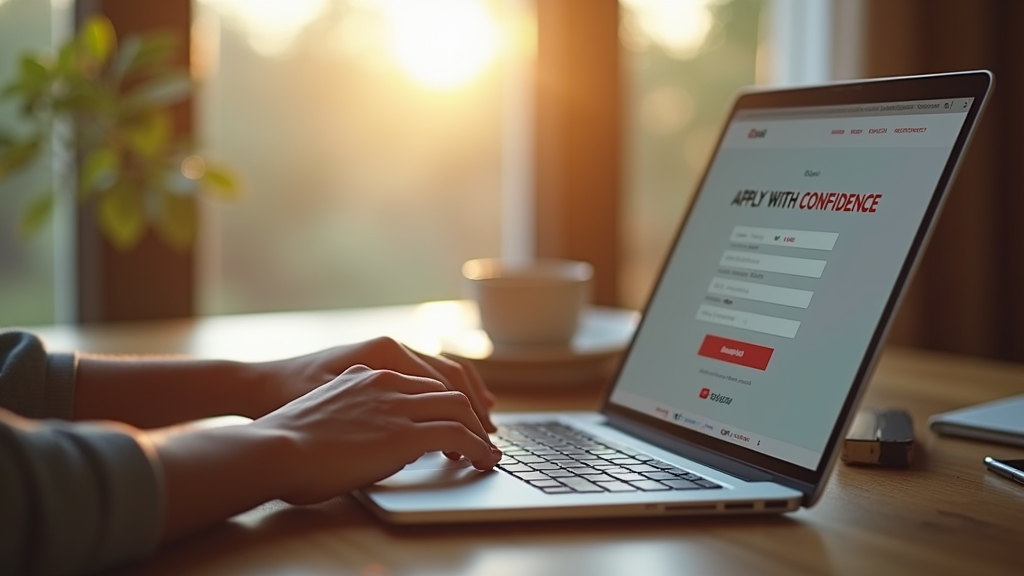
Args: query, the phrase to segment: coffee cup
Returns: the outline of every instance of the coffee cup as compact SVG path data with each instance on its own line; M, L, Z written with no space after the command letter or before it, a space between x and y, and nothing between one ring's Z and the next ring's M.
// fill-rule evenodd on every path
M576 332L582 310L589 299L593 267L582 261L552 259L538 259L527 262L506 261L498 258L486 258L467 261L463 266L462 271L469 284L471 296L478 304L482 328L495 345L552 345L569 343Z

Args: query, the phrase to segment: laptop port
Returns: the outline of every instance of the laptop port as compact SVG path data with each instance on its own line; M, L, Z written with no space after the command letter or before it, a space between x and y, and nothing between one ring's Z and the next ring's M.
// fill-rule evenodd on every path
M789 507L789 502L784 500L775 500L771 501L764 501L764 509L785 509Z
M724 510L751 510L754 508L754 504L751 502L746 502L742 503L724 503Z
M715 504L673 504L664 506L664 511L668 512L672 511L693 510L714 510L717 508Z

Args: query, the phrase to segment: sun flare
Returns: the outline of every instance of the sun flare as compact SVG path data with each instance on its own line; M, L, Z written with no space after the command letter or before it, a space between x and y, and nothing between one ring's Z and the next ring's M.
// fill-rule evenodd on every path
M481 0L392 0L384 3L391 30L391 47L398 64L410 77L430 88L448 90L460 87L479 75L495 58L499 37L497 24Z

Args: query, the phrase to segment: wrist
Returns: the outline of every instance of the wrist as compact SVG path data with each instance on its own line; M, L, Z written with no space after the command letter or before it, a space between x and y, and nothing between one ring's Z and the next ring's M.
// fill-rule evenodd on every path
M231 380L237 384L236 396L238 400L237 408L238 414L255 420L278 408L280 404L275 397L278 377L271 367L272 363L251 363L235 362L233 368L235 376Z
M289 493L293 480L294 444L285 432L247 424L166 434L150 433L164 479L166 501L164 527L164 541L169 540L202 528Z

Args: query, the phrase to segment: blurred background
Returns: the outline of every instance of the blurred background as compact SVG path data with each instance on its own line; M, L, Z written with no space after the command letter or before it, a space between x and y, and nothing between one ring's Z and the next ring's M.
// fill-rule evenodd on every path
M202 204L199 242L187 255L170 251L149 236L134 256L116 253L73 214L61 214L37 236L27 241L17 235L17 221L29 194L53 181L52 160L0 183L0 326L386 305L464 297L459 267L466 259L490 256L556 256L585 259L597 266L597 303L642 309L737 90L750 85L794 85L849 78L987 68L997 72L997 91L891 338L898 343L1020 361L1024 359L1024 310L1019 219L1024 213L1017 174L1024 126L1024 75L1015 61L1024 48L1016 32L1024 22L1024 2L939 0L164 0L157 5L126 0L0 0L0 85L14 73L19 52L53 50L88 14L105 13L121 33L161 26L186 41L181 58L197 84L179 125L199 142L203 154L233 167L242 182L243 197L232 203ZM0 100L0 126L17 126L17 110Z

